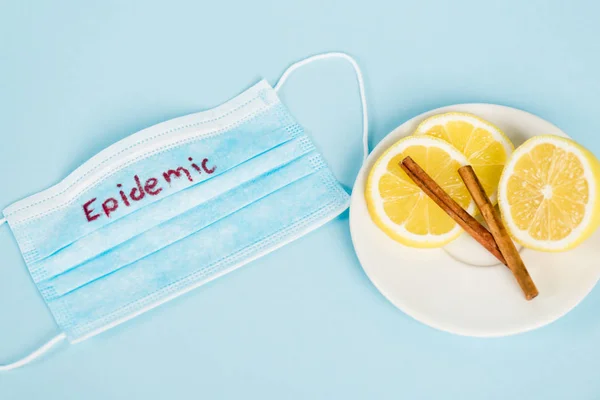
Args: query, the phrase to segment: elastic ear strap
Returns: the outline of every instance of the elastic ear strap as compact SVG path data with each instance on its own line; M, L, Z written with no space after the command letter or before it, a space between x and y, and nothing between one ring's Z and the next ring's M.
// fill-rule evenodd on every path
M59 343L64 340L66 340L66 333L61 333L39 348L23 358L10 364L4 365L0 365L0 372L8 371L16 369L28 364L40 357L46 353Z
M7 223L7 219L5 218L1 218L0 221L0 226L4 224L5 223Z
M362 109L363 131L362 135L363 147L363 163L365 162L369 153L368 140L368 115L364 84L363 76L360 68L354 58L344 53L338 52L332 52L330 53L325 53L309 57L293 64L284 72L274 88L274 90L278 92L291 74L297 69L312 62L329 58L340 58L349 62L353 67L357 77Z

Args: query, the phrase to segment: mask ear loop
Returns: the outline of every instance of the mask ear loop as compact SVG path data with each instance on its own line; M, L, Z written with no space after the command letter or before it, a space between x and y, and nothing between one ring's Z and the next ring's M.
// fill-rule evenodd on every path
M6 365L0 365L0 372L10 371L21 367L28 364L47 353L49 351L59 343L67 339L66 333L61 333L56 336L33 352L26 356L21 359ZM0 226L8 222L6 218L0 218Z
M59 343L66 339L66 334L62 333L53 338L45 344L30 354L26 356L21 359L9 364L4 365L0 365L0 372L10 371L21 367L30 363L36 359L42 356L49 351L55 346Z
M355 59L347 54L339 52L330 52L309 57L293 64L285 70L281 77L273 89L278 92L289 77L294 71L303 66L315 61L331 58L340 58L349 62L352 66L356 74L359 87L359 92L361 101L362 111L363 130L362 134L363 154L363 159L362 163L364 164L369 154L368 136L368 115L363 76L359 66Z

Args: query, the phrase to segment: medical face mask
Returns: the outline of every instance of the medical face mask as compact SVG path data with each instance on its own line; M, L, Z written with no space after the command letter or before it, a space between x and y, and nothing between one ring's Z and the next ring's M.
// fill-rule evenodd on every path
M17 368L35 359L63 340L77 343L105 331L270 252L321 226L344 211L349 206L349 196L335 178L312 142L279 99L277 93L290 74L305 63L335 56L351 62L357 74L363 110L363 141L365 158L367 154L367 115L362 76L354 60L343 53L329 53L309 58L291 66L273 88L264 80L217 108L171 120L140 131L111 146L88 161L56 186L10 205L2 212L15 237L32 278L61 332L42 347L21 360L0 367L0 371Z

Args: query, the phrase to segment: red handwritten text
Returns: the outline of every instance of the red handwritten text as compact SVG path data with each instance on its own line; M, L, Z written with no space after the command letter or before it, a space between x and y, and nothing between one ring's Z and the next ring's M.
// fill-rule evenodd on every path
M137 175L133 176L134 185L129 191L123 190L123 186L120 182L115 186L119 189L118 196L107 198L100 203L100 209L96 210L93 204L99 199L93 198L83 204L83 211L88 222L95 221L103 215L109 218L118 210L120 206L130 207L132 203L143 200L147 196L157 196L166 188L160 187L160 179L152 177L144 181ZM169 187L178 179L185 179L190 182L194 182L194 176L189 169L180 166L174 169L170 169L164 172L161 177ZM190 156L189 159L191 167L199 174L212 174L216 170L216 166L208 167L208 159L204 158L199 167Z

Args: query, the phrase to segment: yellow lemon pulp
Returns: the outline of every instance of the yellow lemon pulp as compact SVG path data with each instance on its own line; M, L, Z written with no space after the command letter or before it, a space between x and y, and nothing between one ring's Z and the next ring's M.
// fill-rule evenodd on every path
M428 135L437 137L450 143L466 156L468 163L472 165L487 194L494 204L497 200L497 186L506 161L515 148L502 131L490 123L472 114L451 112L432 116L423 121L416 129L415 135Z
M417 163L456 201L470 213L474 213L474 205L468 192L456 171L468 162L461 153L446 142L429 136L412 136L401 140L390 147L375 163L367 179L365 195L369 212L374 222L390 237L403 244L415 247L440 247L454 239L462 232L461 228L410 179L398 164L408 155Z
M499 205L508 229L514 238L527 247L547 251L561 251L575 247L592 234L600 223L600 210L599 206L600 190L600 164L594 155L570 139L554 136L538 136L529 140L517 149L507 164L499 184Z

